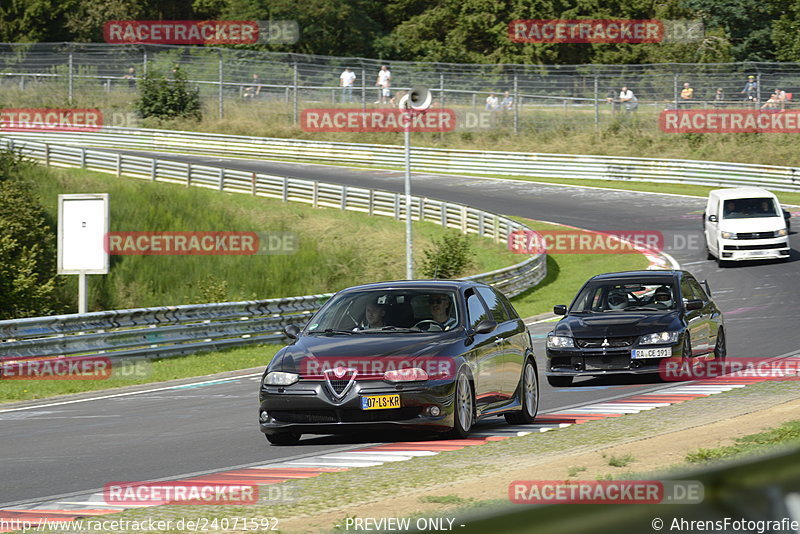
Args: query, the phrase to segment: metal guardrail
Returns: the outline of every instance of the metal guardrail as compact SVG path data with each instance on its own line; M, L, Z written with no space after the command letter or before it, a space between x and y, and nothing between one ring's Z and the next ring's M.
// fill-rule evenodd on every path
M283 339L282 328L291 323L304 323L331 294L316 295L240 302L145 308L0 321L0 360L30 357L64 357L100 354L110 357L148 356L161 357ZM404 219L407 215L403 195L392 192L178 162L165 159L126 155L81 147L54 145L33 140L0 137L0 146L54 166L73 167L158 181L174 182L224 191L243 193L326 207ZM528 227L509 218L461 204L414 196L410 211L413 219L435 222L442 226L500 241L506 241L510 232ZM540 253L512 266L468 278L493 285L511 297L533 286L546 276L546 256Z
M695 504L645 504L590 504L514 505L498 506L487 512L466 513L456 517L457 524L465 525L458 530L467 534L495 531L511 534L531 533L531 525L536 525L536 530L553 534L616 534L622 532L696 532L702 530L725 532L741 531L773 533L797 531L786 525L787 521L800 521L800 448L787 447L782 450L726 462L701 469L679 473L671 472L659 480L689 480L701 483L704 489L702 502ZM688 527L688 521L701 522L705 527ZM745 528L737 528L731 524L734 520L743 523ZM664 495L667 501L680 496Z
M581 179L689 184L719 187L757 186L779 191L800 192L800 168L766 165L674 159L626 158L608 156L455 150L415 147L412 153L412 164L415 171L448 173L536 177L540 178ZM295 161L311 161L356 166L402 168L403 162L403 146L328 142L304 140L239 136L193 132L126 128L104 128L102 132L17 132L5 134L20 139L33 139L41 141L144 150L177 151L214 155Z

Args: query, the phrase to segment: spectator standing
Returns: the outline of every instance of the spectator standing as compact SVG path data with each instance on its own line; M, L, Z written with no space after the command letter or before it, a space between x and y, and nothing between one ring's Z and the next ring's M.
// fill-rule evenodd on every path
M127 72L122 78L128 80L128 85L129 89L134 90L136 89L136 73L134 67L130 67Z
M725 97L723 88L717 88L714 97L714 107L718 109L724 107L724 101Z
M694 95L694 90L687 81L686 83L683 84L683 88L680 93L680 103L684 106L688 107L689 104L693 101Z
M513 97L510 96L508 91L505 91L503 100L501 101L500 106L501 110L506 111L511 110L513 106Z
M254 98L260 94L261 86L261 81L259 75L254 73L252 76L252 85L245 88L243 94L243 98Z
M379 104L386 104L390 97L391 77L391 73L387 66L383 65L379 71L375 85L379 87L378 100L374 103Z
M626 86L621 88L619 96L619 101L624 104L627 112L631 112L635 111L638 107L638 100L634 93Z
M340 76L340 86L342 89L342 101L345 102L351 103L352 101L353 86L356 79L356 75L350 68L346 67Z
M497 111L499 107L499 101L497 97L493 92L486 98L486 110L491 111Z
M740 93L745 94L745 100L751 102L757 102L758 87L758 83L755 76L750 75L744 87Z
M779 88L776 88L775 93L780 104L780 109L785 109L785 105L787 101L787 96L786 92Z

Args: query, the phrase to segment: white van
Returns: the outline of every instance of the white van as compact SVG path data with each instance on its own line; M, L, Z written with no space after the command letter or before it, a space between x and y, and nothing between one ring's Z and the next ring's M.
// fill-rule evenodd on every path
M772 258L789 259L790 253L787 223L788 213L782 210L777 198L774 194L764 189L753 187L711 190L704 215L704 231L709 260L715 258L720 262L751 260Z

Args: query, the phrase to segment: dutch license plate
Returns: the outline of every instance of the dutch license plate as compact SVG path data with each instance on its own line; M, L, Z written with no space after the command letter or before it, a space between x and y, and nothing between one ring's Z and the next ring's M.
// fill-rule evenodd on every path
M632 350L632 358L635 359L658 358L662 358L671 357L671 348L654 348L652 349L636 349Z
M361 410L386 409L393 409L401 407L399 394L394 394L390 395L361 396Z

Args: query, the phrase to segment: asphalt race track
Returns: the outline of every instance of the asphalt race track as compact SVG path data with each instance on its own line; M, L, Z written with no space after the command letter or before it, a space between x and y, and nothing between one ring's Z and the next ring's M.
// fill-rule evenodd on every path
M255 465L328 451L363 448L366 444L393 440L400 436L374 434L350 437L308 436L296 447L270 447L257 428L257 376L238 379L164 389L154 384L138 393L107 398L101 393L86 396L88 400L66 404L46 400L24 409L0 409L2 463L0 477L5 482L0 488L0 508L91 491L109 482L161 479L240 466ZM663 195L423 174L413 175L413 194L460 202L504 214L527 217L598 230L658 230L664 232L666 249L684 268L709 281L715 300L725 313L729 358L782 356L798 349L798 303L800 299L800 243L796 234L791 235L792 256L789 262L762 262L720 269L713 261L706 260L701 231L702 199ZM301 165L164 154L168 158L210 165L396 191L403 190L402 173L385 171L357 171L317 165ZM541 413L669 386L643 377L577 380L574 387L552 390L544 380L540 368ZM543 338L553 323L532 324L536 353L542 362L544 354Z

